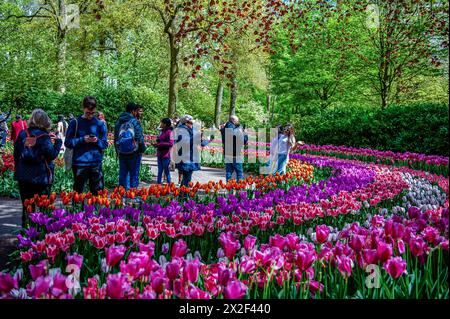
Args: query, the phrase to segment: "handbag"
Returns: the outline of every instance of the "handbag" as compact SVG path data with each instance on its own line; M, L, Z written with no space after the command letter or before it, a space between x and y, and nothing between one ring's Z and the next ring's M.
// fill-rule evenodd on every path
M66 147L64 154L64 159L65 167L66 171L70 171L72 169L73 157L73 149L71 149ZM78 126L78 122L76 118L75 120L76 124L75 132L73 137L74 139L77 135Z

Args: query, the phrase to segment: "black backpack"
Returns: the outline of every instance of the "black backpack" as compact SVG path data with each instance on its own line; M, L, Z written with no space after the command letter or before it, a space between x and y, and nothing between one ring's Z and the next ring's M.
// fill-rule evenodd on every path
M26 133L27 136L24 141L24 145L21 153L20 158L24 163L29 164L37 164L43 161L43 157L40 150L36 147L37 139L44 136L48 136L48 134L42 134L37 136L29 134L29 130L27 128Z

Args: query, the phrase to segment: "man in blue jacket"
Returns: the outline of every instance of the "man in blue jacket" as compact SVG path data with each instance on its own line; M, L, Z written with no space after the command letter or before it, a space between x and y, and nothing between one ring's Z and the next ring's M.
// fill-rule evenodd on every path
M116 151L119 157L119 185L124 187L127 191L130 188L137 188L139 184L139 178L142 156L146 149L142 127L140 121L143 111L142 106L134 103L129 103L126 107L126 111L121 114L115 126L114 133L114 143Z
M72 168L74 176L74 192L83 193L86 183L89 182L89 188L91 193L95 195L104 188L104 182L102 168L103 152L108 146L106 125L95 116L96 114L97 101L94 97L88 96L83 99L83 106L84 114L71 121L67 130L66 135L65 146L73 151Z
M248 143L248 135L246 135L240 127L239 123L239 119L236 115L231 115L228 122L226 124L221 130L222 141L223 147L225 166L226 172L226 181L228 182L231 178L234 171L236 172L236 180L238 181L244 179L243 170L243 146Z

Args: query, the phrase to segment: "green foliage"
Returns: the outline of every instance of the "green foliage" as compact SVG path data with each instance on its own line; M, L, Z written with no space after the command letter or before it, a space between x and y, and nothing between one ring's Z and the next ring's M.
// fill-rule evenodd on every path
M298 129L298 137L308 143L317 144L324 144L343 145L355 147L366 147L403 152L407 151L420 153L442 155L449 155L448 127L449 123L449 107L445 104L424 104L393 105L384 110L378 108L362 107L356 107L352 106L326 109L316 114L295 119L294 123Z

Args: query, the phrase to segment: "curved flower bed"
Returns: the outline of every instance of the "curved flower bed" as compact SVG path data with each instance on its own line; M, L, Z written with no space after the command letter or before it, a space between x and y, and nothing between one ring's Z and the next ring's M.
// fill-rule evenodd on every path
M62 205L54 208L56 196L36 198L29 202L30 226L19 234L19 246L13 257L12 270L0 274L0 295L5 298L356 298L448 298L448 182L445 177L405 168L309 155L293 155L289 164L290 172L283 176L251 177L239 183L195 184L180 189L170 185L126 192L122 188L96 197L89 194L61 193ZM367 284L370 270L373 274L375 288Z
M342 146L305 144L299 147L300 151L312 154L320 155L333 156L343 158L356 159L366 161L372 161L378 164L386 164L406 166L413 168L430 171L443 175L448 176L449 158L442 156L429 155L407 152L402 153L390 151L382 151L366 148L358 148Z

